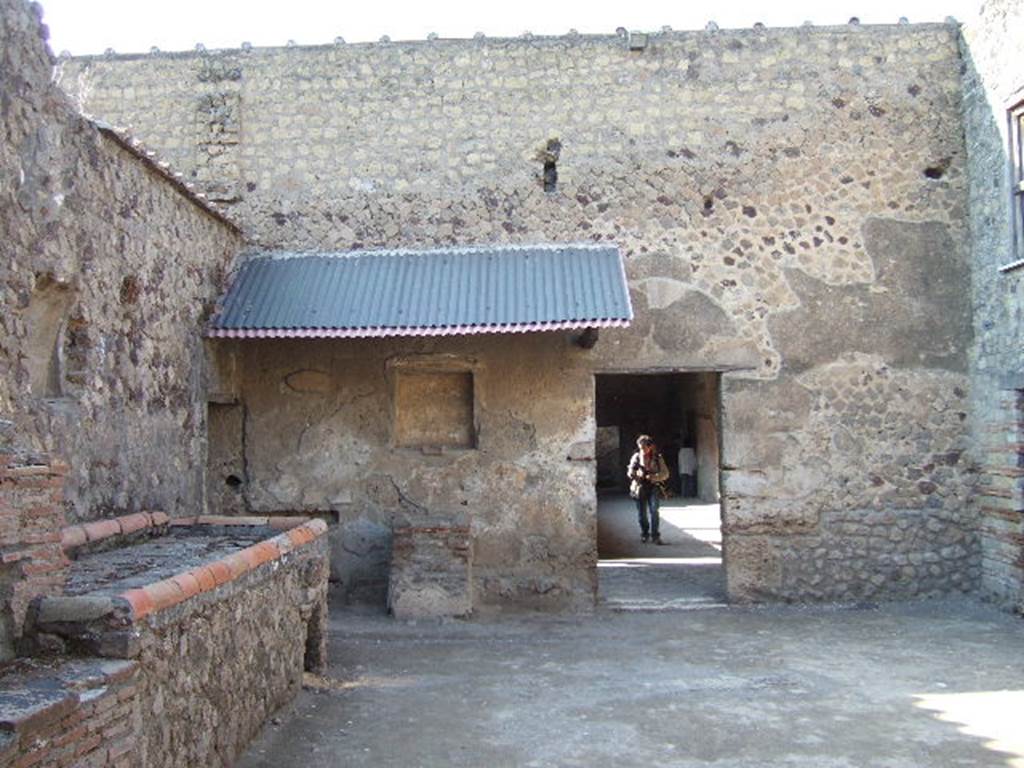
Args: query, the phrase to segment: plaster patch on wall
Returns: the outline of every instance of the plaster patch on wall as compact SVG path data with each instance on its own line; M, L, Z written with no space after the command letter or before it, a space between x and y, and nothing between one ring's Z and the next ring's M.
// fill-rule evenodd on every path
M647 304L650 309L657 310L666 308L694 289L689 285L681 281L660 277L653 277L637 281L636 285L644 289L647 299Z
M396 445L404 447L440 448L473 448L476 442L474 415L473 372L410 370L398 370L395 375L394 398L394 438Z
M333 383L330 376L323 371L307 369L302 369L288 374L283 378L284 385L292 391L300 393L312 393L325 394L333 391Z

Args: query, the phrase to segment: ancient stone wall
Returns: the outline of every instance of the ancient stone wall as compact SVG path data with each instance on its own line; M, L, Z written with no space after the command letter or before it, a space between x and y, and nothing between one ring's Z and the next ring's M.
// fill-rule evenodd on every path
M336 510L353 537L337 551L381 559L390 517L399 511L469 511L474 541L474 592L481 600L546 599L563 606L590 599L596 558L592 462L594 437L593 372L720 370L723 520L730 594L736 599L870 599L969 590L977 581L977 538L964 506L974 478L967 454L967 349L971 337L966 240L966 176L956 27L942 25L851 27L671 33L637 37L578 37L370 44L86 58L61 62L59 81L83 110L130 128L226 203L260 247L312 250L516 242L615 242L624 252L636 320L629 330L603 332L594 351L579 351L562 335L403 342L227 342L218 344L219 363L235 383L239 418L228 417L242 461L231 468L248 509ZM424 357L443 370L449 357L475 375L476 446L429 455L393 445L389 363Z
M1024 50L1020 44L1024 31L1024 6L1010 0L989 0L963 28L962 46L965 66L963 109L969 164L970 220L975 343L971 351L971 424L983 473L975 508L981 523L982 591L1000 603L1024 611L1024 361L1020 353L1024 335L1024 268L1000 270L1024 258L1024 232L1015 244L1012 215L1013 201L1008 110L1024 101Z
M307 658L307 639L315 645L323 642L326 617L327 577L326 543L322 539L209 592L198 595L148 618L141 633L139 698L142 716L138 753L139 765L188 768L197 765L223 767L232 765L270 715L297 695L308 660L315 667L327 661L322 657ZM307 638L307 632L319 632L319 637Z
M321 672L327 663L326 631L328 561L324 522L298 519L200 516L193 520L174 519L155 513L150 516L138 514L66 528L64 537L74 558L64 596L35 599L26 621L26 643L53 652L120 659L138 668L132 705L138 716L131 721L132 765L147 766L231 766L269 715L297 695L304 671ZM89 713L83 728L103 727L104 719ZM0 695L0 716L12 701ZM96 664L98 660L83 658L72 664Z
M204 424L201 329L241 241L238 233L120 139L82 119L52 81L52 61L33 10L20 0L3 0L0 9L0 112L4 139L0 144L0 229L4 234L0 284L0 452L28 456L45 453L68 461L65 496L70 518L82 519L147 508L196 513L203 502Z
M434 340L268 341L237 345L238 398L244 411L244 441L236 449L245 456L244 483L236 489L243 506L257 513L278 510L335 511L341 523L329 533L334 539L331 568L345 595L383 599L390 556L390 523L397 512L449 523L457 515L467 516L474 540L473 591L480 602L578 608L591 604L596 584L596 529L592 462L573 460L593 456L592 376L583 362L589 355L561 334L513 335ZM405 371L462 372L473 377L473 447L399 446L392 417L396 378ZM403 406L416 411L430 407L427 394L415 396Z

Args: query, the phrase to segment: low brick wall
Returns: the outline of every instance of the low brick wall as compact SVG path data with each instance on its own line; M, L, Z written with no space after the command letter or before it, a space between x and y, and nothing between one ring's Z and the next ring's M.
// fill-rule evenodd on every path
M158 570L150 583L122 588L145 576L137 576L83 593L36 599L29 611L25 632L40 648L131 660L138 664L138 730L130 764L142 766L230 766L271 713L297 695L304 670L319 671L326 663L327 561L326 524L319 520L252 518L191 518L157 526L132 516L115 521L120 531L130 530L136 536L150 528L170 531L157 548L173 551L175 535L241 538L266 531L268 537L225 555L221 553L163 578ZM101 546L91 557L130 556L127 550L102 551L116 535L112 525L90 542L88 525L84 544L80 532L65 530L65 541L80 547ZM68 583L76 582L73 562ZM291 528L276 535L273 526Z
M469 525L463 516L450 520L441 521L436 518L401 519L396 521L393 528L392 559L389 579L388 606L396 618L443 617L468 616L473 610L472 575L472 550Z
M30 601L38 595L59 594L63 588L67 560L61 546L61 530L65 523L62 488L67 467L62 462L0 454L0 662L13 658L16 643L21 634L26 609Z
M39 768L63 768L67 766L88 766L92 768L135 768L141 764L136 759L139 729L138 664L134 662L88 659L53 663L23 662L0 681L4 690L0 695L0 765Z

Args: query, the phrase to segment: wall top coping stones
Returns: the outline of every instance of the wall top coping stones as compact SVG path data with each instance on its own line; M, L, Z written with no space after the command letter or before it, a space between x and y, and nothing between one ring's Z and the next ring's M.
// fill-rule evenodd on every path
M84 545L97 543L115 537L152 529L159 529L167 526L170 520L169 516L163 512L142 512L120 517L97 520L78 525L67 526L61 530L61 545L66 552L75 550Z
M206 516L170 521L164 513L140 513L71 528L86 528L87 538L89 526L109 538L138 523L138 517L148 514L150 521L177 527L270 527L283 532L246 548L141 587L128 589L114 595L84 594L76 596L40 597L33 604L34 630L74 636L96 634L87 625L99 622L123 635L125 630L148 616L175 606L194 596L212 591L319 539L328 530L324 520L293 517L235 517ZM118 646L118 652L125 653L126 647Z
M250 56L255 54L340 49L397 49L432 46L436 47L471 48L518 45L525 47L537 47L567 44L606 44L629 49L631 34L582 34L571 32L559 35L540 35L526 34L516 37L489 37L479 34L471 38L446 38L433 36L425 40L393 41L389 39L348 43L339 38L335 42L304 45L254 46L242 43L238 48L208 49L204 47L183 51L162 51L153 48L149 52L119 53L109 51L101 54L79 55L62 54L60 58L84 62L117 60L213 58L224 55ZM763 37L782 34L808 35L821 32L855 34L887 33L904 34L909 30L917 31L959 27L959 22L950 17L944 22L873 24L855 23L817 26L810 24L788 27L763 27L721 29L711 23L703 30L665 30L647 33L631 33L635 37L642 34L651 43L723 36L736 36Z
M208 515L172 518L162 511L136 513L114 518L107 518L65 527L61 533L61 545L64 550L70 552L84 545L102 542L114 537L149 531L155 533L168 527L183 527L199 525L220 526L256 526L269 527L275 530L286 531L308 522L310 518L298 516L219 516Z
M172 171L168 163L158 159L155 152L146 149L140 141L130 136L124 129L110 125L100 120L87 117L86 119L105 137L118 145L138 159L151 170L166 181L187 199L207 214L236 233L241 233L241 227L229 218L224 212L203 194L196 191L192 185L185 181L183 174Z

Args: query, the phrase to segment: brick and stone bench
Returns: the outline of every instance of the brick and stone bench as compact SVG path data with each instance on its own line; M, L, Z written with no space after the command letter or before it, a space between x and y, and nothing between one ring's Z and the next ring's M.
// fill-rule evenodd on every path
M157 511L65 528L60 539L70 560L62 594L35 598L25 619L25 639L40 652L123 660L137 668L132 705L139 711L128 764L152 766L177 765L228 766L237 758L268 716L298 693L304 670L319 671L325 664L328 560L324 521L301 518L237 517L170 518ZM64 765L46 755L36 755L38 765Z
M468 616L473 610L472 579L472 545L469 525L465 517L456 515L448 519L409 516L396 519L393 525L392 558L388 594L388 608L398 619L458 617Z

